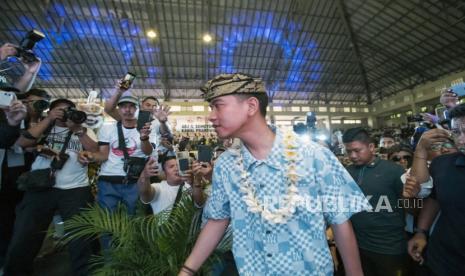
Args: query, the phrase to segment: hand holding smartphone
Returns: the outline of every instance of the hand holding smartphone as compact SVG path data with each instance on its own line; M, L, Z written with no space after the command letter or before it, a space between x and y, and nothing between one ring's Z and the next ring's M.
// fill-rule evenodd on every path
M120 88L124 89L126 90L130 88L136 76L134 73L128 72L127 73L121 81Z

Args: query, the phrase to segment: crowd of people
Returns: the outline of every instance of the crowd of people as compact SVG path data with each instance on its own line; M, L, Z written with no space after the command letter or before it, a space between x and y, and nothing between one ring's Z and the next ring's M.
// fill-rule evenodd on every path
M448 121L440 122L432 115L425 115L424 123L415 127L411 140L400 139L394 132L385 130L379 137L365 128L352 128L343 131L342 138L323 144L302 140L295 132L270 126L266 119L268 96L262 80L245 74L222 74L207 82L201 91L211 108L208 118L216 134L176 133L169 124L170 108L151 96L140 99L126 95L130 88L118 81L111 97L105 101L104 111L115 120L98 129L87 128L74 102L64 98L52 99L45 89L30 88L41 63L27 64L28 72L18 87L4 82L0 90L17 93L18 98L0 110L0 159L2 163L0 198L0 262L4 275L33 275L34 261L40 250L53 217L58 213L65 222L91 203L113 212L122 203L130 216L135 216L137 203L149 206L153 216L176 205L182 193L190 194L195 208L203 209L203 228L191 253L179 271L179 275L194 275L213 251L229 228L233 235L232 258L222 258L227 270L214 272L221 275L464 275L465 247L465 210L460 200L465 188L465 104L460 104L453 91L444 91L440 100L448 109ZM90 239L76 239L68 244L72 275L90 275L89 260L92 254L102 254L109 248L112 237L103 235L97 245ZM190 155L187 169L181 167L179 152L194 152L207 145L212 149L211 161L197 161L195 154ZM91 188L89 165L99 167L95 193ZM9 43L0 48L1 60L14 54L15 48ZM149 112L154 119L139 126L137 115L141 112Z

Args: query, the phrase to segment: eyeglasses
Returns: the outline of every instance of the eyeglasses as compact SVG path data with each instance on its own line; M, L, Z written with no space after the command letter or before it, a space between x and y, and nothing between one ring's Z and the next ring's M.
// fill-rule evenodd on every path
M435 144L431 145L431 150L434 151L439 151L444 148L445 149L454 149L455 147L455 145L451 143L447 142L443 143Z
M401 161L402 159L406 161L407 161L407 162L412 160L412 156L410 155L396 155L391 158L392 161L397 162Z
M455 129L451 129L451 133L454 138L456 138L460 136L461 134L465 133L463 129L453 128Z

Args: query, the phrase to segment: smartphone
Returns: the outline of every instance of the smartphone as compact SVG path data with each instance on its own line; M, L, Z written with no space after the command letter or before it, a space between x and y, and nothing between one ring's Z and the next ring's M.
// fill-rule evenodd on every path
M152 113L149 111L144 111L140 110L139 113L137 123L137 130L139 130L144 127L146 123L150 122L153 120Z
M213 156L212 148L210 146L204 145L199 145L198 148L198 161L201 162L210 162Z
M439 118L439 122L443 121L447 119L448 119L447 116L447 108L442 106L443 107L439 107L435 109L435 113L438 118Z
M451 87L453 93L454 93L459 97L465 96L465 83L460 83L462 84L458 84Z
M179 151L181 152L176 152L177 161L178 165L179 175L183 176L185 175L184 171L189 170L189 166L190 162L189 152L185 151Z
M131 86L136 76L134 73L129 72L128 71L122 80L121 86L122 88L129 89Z
M15 99L16 101L16 96L14 92L0 92L0 108L6 108L10 106Z

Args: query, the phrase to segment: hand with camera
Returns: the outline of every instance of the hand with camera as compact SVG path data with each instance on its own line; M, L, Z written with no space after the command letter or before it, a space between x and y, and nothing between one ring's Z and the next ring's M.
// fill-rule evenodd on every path
M151 128L151 124L152 123L148 122L140 129L140 140L143 141L148 141L151 131L150 126Z
M10 43L4 43L0 48L0 60L3 60L7 58L7 57L14 56L17 54L16 46Z
M211 182L212 178L213 169L210 163L206 162L202 162L194 161L193 164L192 168L193 174L197 177L203 178Z
M454 107L458 104L459 100L459 99L456 93L449 89L447 89L443 91L440 97L440 103L450 109Z
M441 143L450 141L451 136L451 132L447 131L448 130L440 129L436 128L436 129L429 130L422 134L422 135L417 145L415 152L415 154L420 153L425 154L425 156L430 149L431 149L431 145L438 143Z
M22 120L26 118L27 112L26 106L20 101L16 100L14 100L9 107L5 108L4 111L5 112L8 123L11 126L18 126L21 122Z
M169 113L170 107L171 106L165 105L160 105L159 107L155 107L153 111L153 116L157 118L160 123L166 123L168 119L168 117L171 113L170 111Z
M59 108L54 108L49 111L47 116L45 119L49 121L49 123L52 123L56 121L54 120L63 120L64 116L65 116L65 112L63 109Z
M157 160L154 157L150 157L143 170L140 176L140 179L145 179L149 180L151 177L155 177L159 175L159 169Z
M130 89L128 88L131 88L126 86L124 81L122 80L124 79L120 79L119 81L118 79L116 86L115 84L115 89L117 94L122 94L128 90Z

